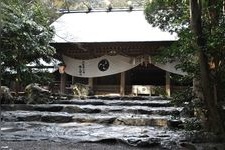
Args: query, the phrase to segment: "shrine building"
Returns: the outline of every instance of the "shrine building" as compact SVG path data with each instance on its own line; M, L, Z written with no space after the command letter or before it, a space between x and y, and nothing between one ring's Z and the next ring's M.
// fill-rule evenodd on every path
M125 95L154 94L154 88L161 87L167 94L169 97L173 87L170 78L171 73L179 74L183 75L183 72L175 69L175 63L162 64L153 61L152 57L158 55L161 48L168 46L177 40L176 35L171 35L170 33L161 31L159 28L151 26L145 18L143 10L115 10L109 11L98 10L89 12L73 12L63 13L52 25L55 29L55 34L51 45L55 47L57 52L57 56L63 63L63 71L61 71L61 92L66 92L66 87L69 87L75 83L80 83L88 85L93 90L96 95L113 94Z

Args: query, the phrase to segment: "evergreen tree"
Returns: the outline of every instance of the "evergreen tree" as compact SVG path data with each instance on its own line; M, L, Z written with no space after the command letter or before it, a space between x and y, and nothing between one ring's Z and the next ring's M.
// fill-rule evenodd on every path
M225 81L224 83L225 69L225 31L224 0L173 0L153 0L146 3L145 11L146 19L155 26L159 26L161 29L177 33L179 37L178 41L174 44L173 44L171 48L164 51L164 57L168 60L178 60L182 63L177 67L180 67L196 78L200 78L202 96L199 97L204 103L205 108L206 126L209 131L211 131L222 134L225 132L225 120L223 107L224 101Z

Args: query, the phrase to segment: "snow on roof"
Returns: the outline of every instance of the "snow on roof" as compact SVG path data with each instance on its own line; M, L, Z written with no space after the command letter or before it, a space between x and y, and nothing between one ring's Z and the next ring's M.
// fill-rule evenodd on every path
M143 11L113 11L111 12L101 12L79 13L68 13L64 14L59 18L51 25L55 28L56 33L53 39L53 43L65 43L70 42L74 43L79 42L129 42L146 41L173 41L177 40L177 35L171 35L170 33L161 31L158 27L153 27L149 24L145 18Z

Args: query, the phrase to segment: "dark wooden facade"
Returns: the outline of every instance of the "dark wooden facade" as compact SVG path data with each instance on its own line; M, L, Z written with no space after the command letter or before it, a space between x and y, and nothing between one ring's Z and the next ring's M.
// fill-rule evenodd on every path
M161 48L169 46L172 42L170 41L163 41L161 42L118 42L90 43L52 43L52 45L56 48L58 56L59 57L63 54L68 56L71 57L79 59L90 59L99 57L107 54L110 55L119 54L127 56L135 56L133 57L144 55L149 55L154 56L160 53L160 48Z
M141 56L154 56L160 54L160 49L169 46L173 41L162 41L160 42L120 42L82 43L53 43L52 45L56 48L57 52L57 58L63 58L60 56L65 55L73 58L80 59L91 59L95 58L100 57L107 54L112 55L120 54L121 55L134 57ZM166 84L170 84L167 78L166 80L166 71L160 69L149 63L145 64L144 63L130 70L125 72L124 86L124 90L123 94L129 95L132 94L132 85L151 85L166 88ZM93 78L91 82L92 82L92 87L95 94L121 93L120 89L121 85L121 74L112 75L103 77ZM67 77L67 81L69 84L73 84L73 82L78 82L89 85L89 78ZM170 88L170 85L167 85L167 88Z

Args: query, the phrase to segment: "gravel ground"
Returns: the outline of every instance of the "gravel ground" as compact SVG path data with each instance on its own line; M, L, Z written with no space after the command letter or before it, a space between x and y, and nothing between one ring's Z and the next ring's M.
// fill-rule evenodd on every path
M69 143L65 142L63 143L59 142L41 141L1 141L1 150L146 150L150 148L142 148L129 146L121 143L105 144L107 143ZM160 150L157 148L151 148L151 150Z

